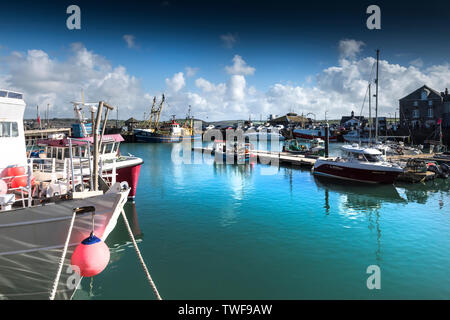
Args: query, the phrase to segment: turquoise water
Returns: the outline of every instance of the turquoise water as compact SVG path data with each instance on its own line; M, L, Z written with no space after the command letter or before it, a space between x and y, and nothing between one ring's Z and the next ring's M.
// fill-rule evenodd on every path
M145 260L163 298L168 299L430 299L450 299L450 180L437 180L415 185L379 186L354 185L327 180L318 180L308 170L286 166L271 171L264 165L175 164L171 160L172 144L122 144L121 153L130 153L143 158L145 162L141 171L135 206L128 204L126 209ZM76 292L75 299L154 299L121 219L107 241L111 249L111 262L105 271L91 280L83 279L81 289ZM369 290L366 285L368 265L379 265L381 272L381 290Z

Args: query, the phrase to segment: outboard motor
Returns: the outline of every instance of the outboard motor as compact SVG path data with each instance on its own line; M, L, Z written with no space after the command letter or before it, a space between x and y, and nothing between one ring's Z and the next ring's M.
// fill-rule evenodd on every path
M449 174L450 174L450 166L448 164L444 163L443 162L440 166L441 170L446 173Z

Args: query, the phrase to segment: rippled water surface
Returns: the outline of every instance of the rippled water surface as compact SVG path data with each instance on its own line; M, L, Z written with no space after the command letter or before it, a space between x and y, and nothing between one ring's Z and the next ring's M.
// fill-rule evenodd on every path
M127 203L126 210L143 255L162 296L167 299L412 299L420 298L450 299L450 181L439 180L412 185L380 186L355 185L331 180L318 180L306 169L283 166L270 171L266 165L183 164L171 162L173 144L122 144L121 153L130 153L143 158L145 162L141 171L135 206ZM122 221L118 225L107 241L111 249L111 262L105 271L93 279L83 279L81 289L76 292L75 299L154 299ZM381 290L368 290L366 284L369 275L365 272L369 265L379 265L381 272Z

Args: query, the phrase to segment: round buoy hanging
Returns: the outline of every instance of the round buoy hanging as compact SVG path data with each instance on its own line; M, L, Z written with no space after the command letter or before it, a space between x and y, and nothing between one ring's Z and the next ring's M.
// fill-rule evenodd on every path
M27 177L25 176L17 176L13 178L11 182L11 188L15 188L26 187L27 185Z
M9 177L10 175L11 177L24 175L26 171L24 166L15 166L13 167L9 167L7 171Z
M77 273L84 277L91 277L96 275L102 272L106 267L109 262L110 258L110 252L108 247L102 240L97 237L91 232L90 236L82 241L76 248L73 253L71 259L71 264L79 268L74 268Z

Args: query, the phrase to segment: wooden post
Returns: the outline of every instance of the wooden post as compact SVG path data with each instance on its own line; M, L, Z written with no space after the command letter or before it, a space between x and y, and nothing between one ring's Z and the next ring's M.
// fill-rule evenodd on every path
M98 181L99 181L98 177L99 163L98 164L99 158L99 145L98 128L100 124L101 115L103 107L103 101L100 101L98 106L97 115L96 119L95 124L93 123L94 146L93 164L94 170L93 168L93 173L94 183L94 191L98 191Z

